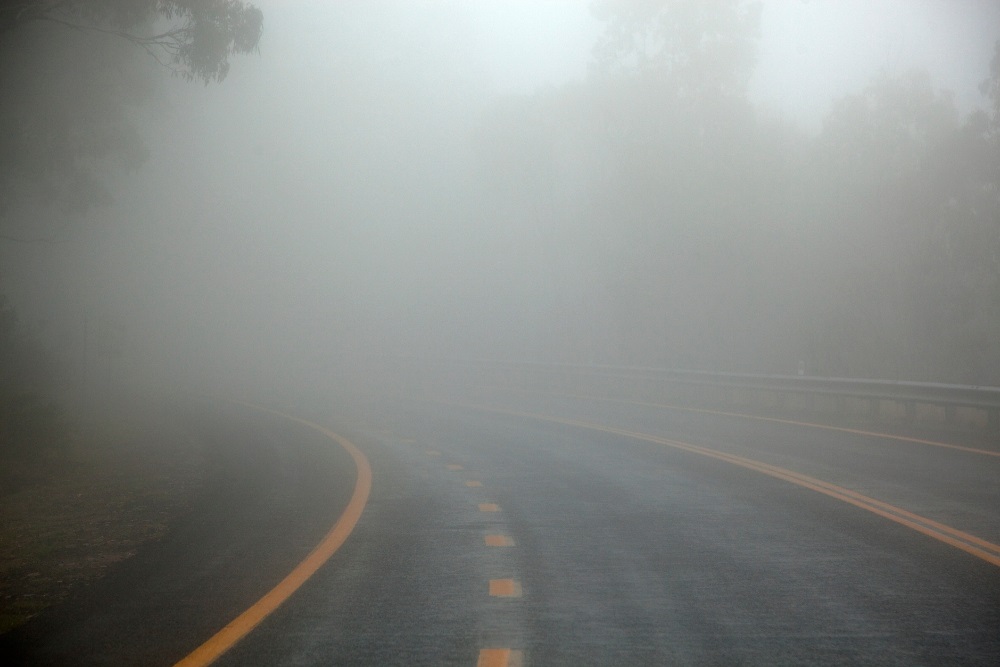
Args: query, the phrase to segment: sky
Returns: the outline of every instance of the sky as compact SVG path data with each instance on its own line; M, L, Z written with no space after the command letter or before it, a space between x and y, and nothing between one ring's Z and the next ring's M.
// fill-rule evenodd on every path
M884 71L892 76L916 68L927 69L936 85L954 91L957 108L964 113L984 103L977 86L986 77L995 42L1000 38L1000 3L991 0L801 0L763 3L761 59L751 89L756 100L789 116L808 128L816 128L832 99L863 88L867 82Z
M914 68L927 68L937 86L953 90L958 108L964 113L983 103L977 85L985 77L995 41L1000 38L1000 1L982 0L764 0L760 60L751 85L751 96L760 105L790 118L807 129L817 129L832 99L858 90L881 73L898 74ZM464 53L469 73L499 93L526 93L541 87L585 78L593 45L603 27L591 14L586 0L453 0L402 4L408 11L397 12L400 32L417 31L426 20L447 28L452 43L425 46L433 50ZM271 39L280 42L285 38L273 32L307 24L321 39L337 39L327 28L337 23L346 3L264 1L267 32L261 50L266 55Z

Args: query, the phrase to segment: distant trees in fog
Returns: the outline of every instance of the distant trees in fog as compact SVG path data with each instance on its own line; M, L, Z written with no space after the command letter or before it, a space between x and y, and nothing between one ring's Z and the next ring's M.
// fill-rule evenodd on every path
M254 5L238 0L0 0L0 243L16 246L22 242L58 241L93 208L108 204L114 199L106 182L118 171L136 168L148 155L136 120L140 106L158 104L156 82L163 69L188 80L220 83L227 75L231 55L255 52L262 30L262 13ZM64 360L41 341L36 329L21 325L12 307L0 293L0 455L34 453L65 439L61 410L50 397L65 392L67 376ZM84 321L82 366L86 371L87 325Z
M808 136L785 121L752 107L745 86L755 60L759 14L751 4L682 2L598 2L596 9L607 29L595 52L594 72L587 82L502 101L484 121L477 138L483 192L499 225L548 226L552 238L549 256L566 265L566 254L579 258L586 297L568 304L559 342L539 354L573 360L759 372L794 373L800 361L814 374L1000 384L1000 43L984 88L994 106L961 119L948 93L936 89L925 72L885 75L834 103L817 136Z

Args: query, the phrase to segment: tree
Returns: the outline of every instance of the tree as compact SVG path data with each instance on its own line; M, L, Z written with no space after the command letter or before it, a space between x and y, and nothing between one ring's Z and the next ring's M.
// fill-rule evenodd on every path
M64 0L55 2L44 0L0 0L0 35L37 22L55 24L79 30L99 32L124 39L144 49L161 64L184 78L221 82L228 73L230 55L256 52L262 30L263 16L259 9L241 0Z
M750 332L765 315L747 311L773 281L767 270L772 261L751 262L751 248L763 260L778 246L770 236L781 236L779 224L757 224L784 195L779 190L763 196L772 174L761 168L778 149L784 133L763 127L748 100L745 89L756 60L759 37L760 5L736 0L629 0L594 2L593 13L606 24L596 49L590 99L607 121L596 137L603 163L602 173L589 190L591 213L616 233L607 235L601 263L618 321L644 323L622 328L625 362L732 368L744 357L759 363L761 338ZM745 315L750 321L736 337L737 320Z
M255 51L261 34L262 14L256 7L236 0L0 0L0 105L0 240L49 240L64 222L112 200L103 180L108 172L138 167L147 153L133 119L135 110L150 96L153 75L135 55L137 46L178 77L210 83L225 79L231 55Z
M605 30L595 49L595 64L598 70L610 74L648 75L667 81L683 97L710 95L743 96L755 63L760 32L760 4L738 0L598 0L591 6L594 15L605 22Z
M981 83L980 88L981 92L989 98L992 103L993 111L992 118L994 130L1000 130L1000 39L995 43L995 49L990 68L990 76Z

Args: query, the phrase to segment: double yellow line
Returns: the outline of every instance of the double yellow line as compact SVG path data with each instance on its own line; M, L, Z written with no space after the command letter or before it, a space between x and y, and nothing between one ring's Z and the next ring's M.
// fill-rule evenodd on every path
M787 469L704 447L643 433L610 427L598 424L531 413L512 411L481 406L465 405L479 410L562 424L650 442L720 460L798 485L829 496L873 513L917 531L925 535L962 550L996 566L1000 566L1000 546L946 525L840 486Z

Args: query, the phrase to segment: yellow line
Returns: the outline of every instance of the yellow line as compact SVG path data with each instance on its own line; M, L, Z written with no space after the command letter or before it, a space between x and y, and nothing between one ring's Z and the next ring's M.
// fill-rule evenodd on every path
M504 648L487 648L480 651L477 663L477 667L523 667L523 652Z
M465 486L472 488L481 487L482 487L482 483L481 481L473 480L468 480L464 482Z
M642 433L608 427L592 423L534 414L475 406L467 406L486 411L552 422L614 434L655 443L717 459L793 483L843 501L908 527L925 535L964 551L996 566L1000 566L1000 546L975 536L898 507L842 487L783 468L699 446Z
M336 442L349 453L357 469L357 478L354 490L345 510L324 538L303 561L296 566L286 577L264 596L182 660L176 663L175 667L203 667L212 663L255 628L259 623L272 613L324 564L342 545L355 527L366 505L372 484L372 474L369 462L363 453L350 441L317 424L278 411L257 407L258 410L278 415L313 428Z
M511 547L515 545L513 539L505 535L485 535L484 540L486 545L494 547Z
M478 506L479 511L484 512L499 512L500 510L499 506L494 503L480 503Z
M705 414L734 417L762 421L802 426L898 441L914 443L1000 458L1000 452L913 437L822 424L755 415L681 406L670 404L657 403L583 395L546 392L527 390L514 390L523 393L532 393L570 398L574 398L659 408Z
M448 470L455 471L463 470L463 466L458 464L449 464L446 466Z
M489 581L489 595L496 597L520 597L522 594L521 584L512 579L495 579Z

